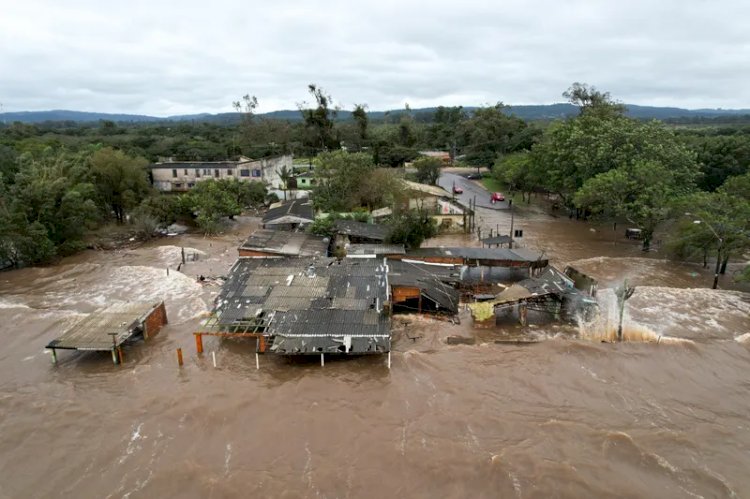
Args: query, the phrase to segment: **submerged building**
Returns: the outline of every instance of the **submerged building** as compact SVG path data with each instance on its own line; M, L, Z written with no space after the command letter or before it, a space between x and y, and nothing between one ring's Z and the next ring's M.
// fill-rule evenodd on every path
M202 351L201 335L215 335L227 337L253 336L257 338L257 353L270 353L280 355L320 355L323 362L324 354L384 354L390 352L391 340L389 311L387 307L390 297L386 264L380 259L339 260L332 258L298 259L255 259L241 258L235 264L202 331L195 333L198 350Z

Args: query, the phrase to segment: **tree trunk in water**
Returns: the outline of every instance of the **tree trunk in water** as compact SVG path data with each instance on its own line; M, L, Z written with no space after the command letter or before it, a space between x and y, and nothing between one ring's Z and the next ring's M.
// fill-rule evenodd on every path
M646 252L650 250L651 240L652 236L649 234L644 234L644 236L642 246L642 251Z
M729 257L730 256L726 255L723 260L721 265L720 274L725 275L727 266L728 264Z
M708 250L707 247L704 251L703 256L703 268L706 269L708 265Z

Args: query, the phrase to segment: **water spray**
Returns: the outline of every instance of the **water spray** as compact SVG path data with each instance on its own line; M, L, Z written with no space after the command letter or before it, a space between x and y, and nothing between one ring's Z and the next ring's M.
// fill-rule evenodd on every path
M624 280L622 285L615 290L615 294L617 298L618 304L619 317L618 321L617 338L618 341L622 341L622 337L623 333L622 328L625 302L634 295L635 287L628 286L627 279Z

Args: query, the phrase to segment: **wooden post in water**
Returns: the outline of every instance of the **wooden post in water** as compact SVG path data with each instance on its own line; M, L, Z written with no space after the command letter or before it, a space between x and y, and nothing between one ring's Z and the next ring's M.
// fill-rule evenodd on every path
M527 316L528 312L527 304L522 302L519 306L519 311L520 323L523 327L528 325L528 320Z
M196 350L198 354L202 354L203 352L202 334L200 333L194 333L195 336Z
M52 360L53 364L57 364L57 360L56 349L52 348L54 349L51 349L52 355Z
M117 349L118 359L118 363L121 364L124 362L124 358L122 346L118 346Z
M182 350L181 348L177 348L177 354L178 364L179 366L183 366L183 359Z
M255 355L256 365L256 370L259 370L259 355L257 351Z
M321 366L324 366L324 355L325 354L321 353Z

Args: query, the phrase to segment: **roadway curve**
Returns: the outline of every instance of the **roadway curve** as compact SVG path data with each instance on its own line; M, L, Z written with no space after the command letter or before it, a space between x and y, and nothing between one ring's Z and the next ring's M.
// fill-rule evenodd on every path
M451 173L442 173L437 182L439 186L452 193L453 184L463 189L463 194L455 194L455 198L462 204L468 206L470 201L473 202L475 196L477 206L485 208L498 210L505 209L509 209L508 201L492 203L490 201L491 193L478 182L468 179L464 176Z

